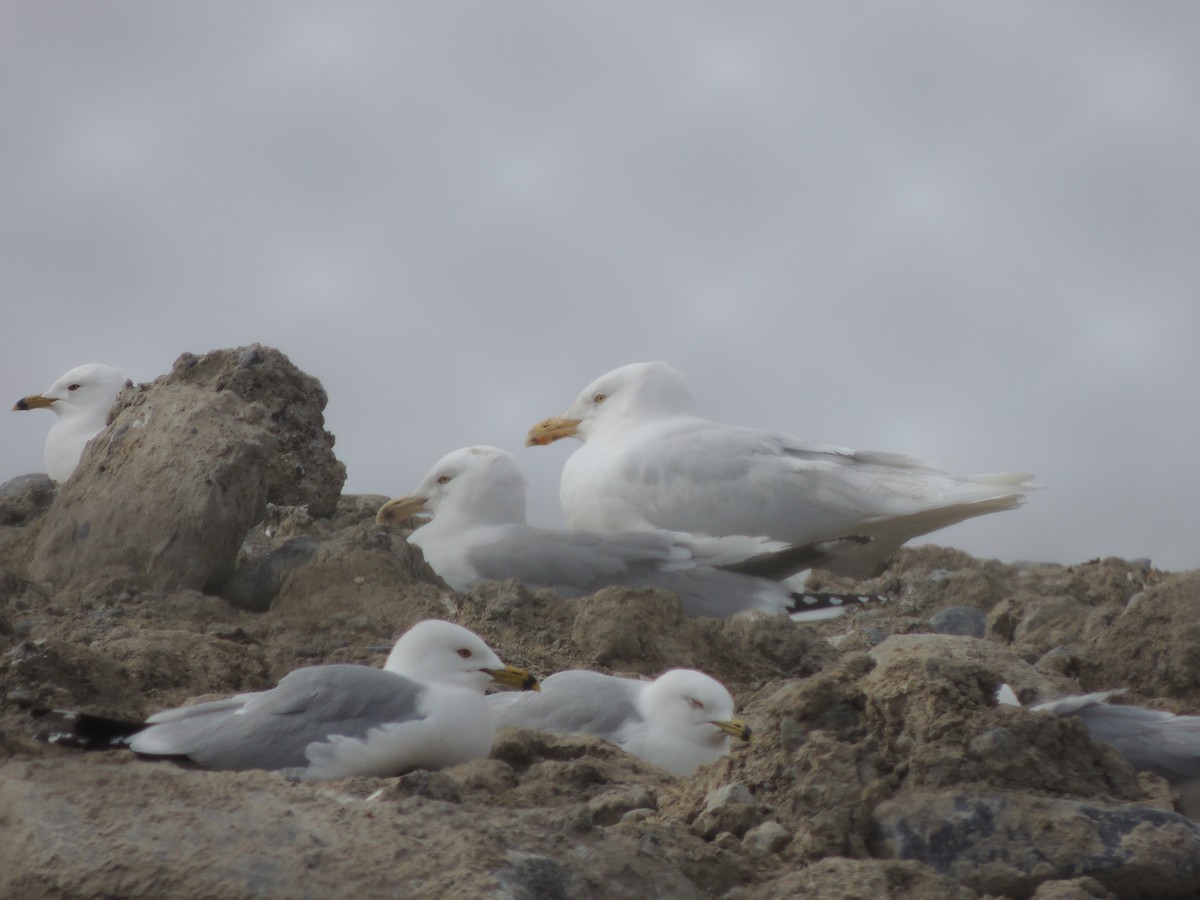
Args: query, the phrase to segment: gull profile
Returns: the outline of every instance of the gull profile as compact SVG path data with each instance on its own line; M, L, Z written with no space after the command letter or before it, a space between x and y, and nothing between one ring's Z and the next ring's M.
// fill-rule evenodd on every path
M453 589L464 592L480 582L515 578L531 588L549 588L568 598L586 595L608 586L661 588L678 592L686 612L692 615L725 616L751 609L774 613L806 613L826 605L841 606L847 595L796 595L776 580L859 544L856 539L796 547L737 536L715 540L662 531L616 532L565 531L528 526L525 522L526 483L512 455L496 447L476 446L456 450L441 459L411 494L388 501L376 514L379 524L396 523L418 514L430 514L433 520L414 531L407 540L421 548L427 562Z
M555 733L580 733L598 736L675 775L684 776L730 752L731 737L749 741L751 730L742 720L734 717L734 701L722 683L694 669L673 669L650 681L617 677L585 670L568 670L547 677L538 695L494 694L487 698L500 728L514 726Z
M1022 473L955 475L928 461L893 453L855 450L805 441L785 433L723 424L699 417L683 375L663 361L626 365L594 380L563 415L539 421L527 434L527 445L544 445L571 436L584 443L565 463L560 484L560 499L569 527L581 529L667 529L714 535L759 535L796 545L853 535L869 536L871 543L833 558L825 568L858 577L874 574L888 555L907 540L978 515L1014 508L1022 503L1032 476Z
M107 414L125 380L120 371L105 364L86 364L72 369L63 375L45 392L20 398L14 406L14 410L49 409L56 414L57 420L48 433L45 445L45 463L47 473L52 480L59 483L66 481L77 467L86 444L105 427Z
M396 643L382 669L358 665L326 665L300 668L288 674L273 689L167 710L143 722L123 722L74 712L44 711L53 729L38 736L49 742L96 749L126 747L143 756L187 759L205 768L228 770L281 770L311 780L361 776L391 777L418 768L437 769L488 756L496 730L483 693L493 684L537 690L537 680L524 670L504 664L482 639L461 625L428 619L411 627Z

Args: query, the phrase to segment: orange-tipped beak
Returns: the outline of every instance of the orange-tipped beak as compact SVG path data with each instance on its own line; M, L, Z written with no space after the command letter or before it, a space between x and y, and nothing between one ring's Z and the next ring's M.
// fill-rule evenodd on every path
M388 501L378 511L376 517L377 524L397 524L414 515L427 512L425 498L414 495L406 495Z
M575 436L581 420L556 416L545 419L534 425L528 433L525 446L544 446L564 438Z

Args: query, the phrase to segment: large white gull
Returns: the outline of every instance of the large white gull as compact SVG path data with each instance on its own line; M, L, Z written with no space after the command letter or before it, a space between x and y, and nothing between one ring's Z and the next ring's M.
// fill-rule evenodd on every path
M341 664L306 667L291 672L272 689L169 710L154 715L144 723L126 723L84 714L55 711L49 714L59 729L38 736L50 742L93 748L127 747L142 756L184 758L206 768L227 770L276 769L310 779L399 775L416 768L437 769L488 756L496 729L483 695L489 686L497 684L536 690L537 681L523 669L505 665L480 637L460 625L430 619L413 626L396 643L383 668Z
M108 412L125 381L123 374L111 366L93 363L74 368L63 375L46 391L21 398L14 406L14 410L49 408L58 417L47 436L44 455L47 474L53 481L61 483L67 480L77 467L85 446L105 426Z
M743 740L750 739L750 728L734 715L734 701L722 683L694 669L673 669L650 681L616 677L586 670L568 670L547 677L538 695L496 694L487 697L499 728L514 726L555 733L579 733L593 735L614 743L636 756L680 776L692 775L699 767L730 753L731 736Z
M584 443L565 463L559 494L569 526L582 529L667 529L715 535L761 535L796 545L851 535L869 536L873 542L832 559L825 567L844 574L872 575L886 557L907 540L969 518L1021 505L1032 476L1022 473L955 475L930 462L899 454L857 450L806 441L785 433L718 423L699 417L683 375L663 361L627 365L598 378L584 390L564 414L541 421L528 432L527 445L543 445L571 436Z
M388 501L376 514L379 524L398 523L416 514L431 514L433 520L415 530L407 539L422 550L427 562L453 589L464 592L479 583L515 578L531 588L550 588L567 597L584 596L607 586L652 587L678 592L687 613L694 615L725 616L750 609L776 613L805 612L847 599L841 595L797 595L765 573L782 579L837 552L860 545L854 539L801 547L787 547L758 538L692 539L689 535L652 530L633 532L562 531L526 525L526 483L512 455L496 447L475 446L455 450L441 459L411 494Z

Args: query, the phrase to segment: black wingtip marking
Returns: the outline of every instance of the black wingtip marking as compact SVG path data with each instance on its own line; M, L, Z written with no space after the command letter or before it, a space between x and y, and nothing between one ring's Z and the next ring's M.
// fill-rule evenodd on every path
M84 749L97 749L106 750L125 746L127 739L145 728L145 723L140 721L123 720L69 710L61 710L39 707L29 711L35 718L47 720L49 726L35 734L35 738L47 743Z
M865 595L846 593L818 592L792 593L793 603L788 608L788 613L807 612L839 608L856 603L864 604L879 602L884 602L885 598L879 595Z

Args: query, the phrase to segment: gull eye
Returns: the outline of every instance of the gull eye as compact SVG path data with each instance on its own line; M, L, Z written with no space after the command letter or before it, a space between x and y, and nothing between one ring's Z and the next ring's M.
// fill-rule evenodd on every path
M438 484L443 484L447 483L451 480L451 476L443 474L436 479Z
M607 398L606 394L602 392L597 392L592 399L595 404L599 404L604 402Z
M82 386L78 383L74 383L68 386L68 390L73 392L78 390Z
M460 657L464 659L468 659L472 657L472 652L467 648L461 648L456 652Z
M695 709L704 709L704 704L700 701L696 699L692 698L687 698L687 701L690 706Z

